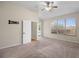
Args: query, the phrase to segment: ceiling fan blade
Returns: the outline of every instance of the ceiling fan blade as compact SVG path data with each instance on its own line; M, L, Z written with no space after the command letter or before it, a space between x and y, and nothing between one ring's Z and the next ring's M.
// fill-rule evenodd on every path
M52 8L58 8L58 6L52 6Z
M53 4L55 2L50 2Z

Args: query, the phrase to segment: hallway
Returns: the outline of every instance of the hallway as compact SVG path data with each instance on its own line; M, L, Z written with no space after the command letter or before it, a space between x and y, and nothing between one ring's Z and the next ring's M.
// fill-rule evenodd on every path
M49 58L47 57L52 58L50 57L55 58L65 58L72 57L70 58L75 57L73 58L78 57L79 57L79 44L67 42L59 40L51 39L42 38L42 39L38 41L33 41L32 43L24 44L26 45L21 45L17 46L4 49L1 49L0 52L0 57L11 57L18 58L16 57L27 58Z

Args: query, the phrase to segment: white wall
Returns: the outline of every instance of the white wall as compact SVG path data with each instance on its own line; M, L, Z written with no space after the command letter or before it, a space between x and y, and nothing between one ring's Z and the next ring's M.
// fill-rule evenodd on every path
M37 14L25 8L18 6L13 5L1 4L0 7L0 49L8 47L17 45L21 44L21 35L22 31L21 28L22 30L21 25L21 21L24 20L28 20L37 21ZM12 20L17 21L15 20L19 21L19 24L8 24L8 20Z
M54 17L54 18L43 21L44 25L43 23L43 36L50 38L54 38L55 39L68 41L73 42L79 43L79 12L75 12L75 13L68 14L60 16ZM51 24L53 21L54 20L63 18L64 19L69 17L74 17L77 21L77 29L76 36L75 37L71 36L63 35L55 34L51 34Z

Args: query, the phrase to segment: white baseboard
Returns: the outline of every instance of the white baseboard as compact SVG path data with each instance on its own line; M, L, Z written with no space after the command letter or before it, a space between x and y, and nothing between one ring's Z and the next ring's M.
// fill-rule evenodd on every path
M43 38L50 39L54 39L64 41L68 42L75 43L79 44L79 42L75 41L73 41L63 40L55 38L51 38L49 37L43 36Z
M0 48L1 49L3 49L15 46L20 45L22 44L12 44L12 45L1 47Z

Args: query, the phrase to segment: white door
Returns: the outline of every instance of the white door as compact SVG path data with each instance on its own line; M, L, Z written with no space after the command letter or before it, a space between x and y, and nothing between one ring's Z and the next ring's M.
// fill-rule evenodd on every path
M31 21L25 20L23 20L23 44L30 43L31 41Z

